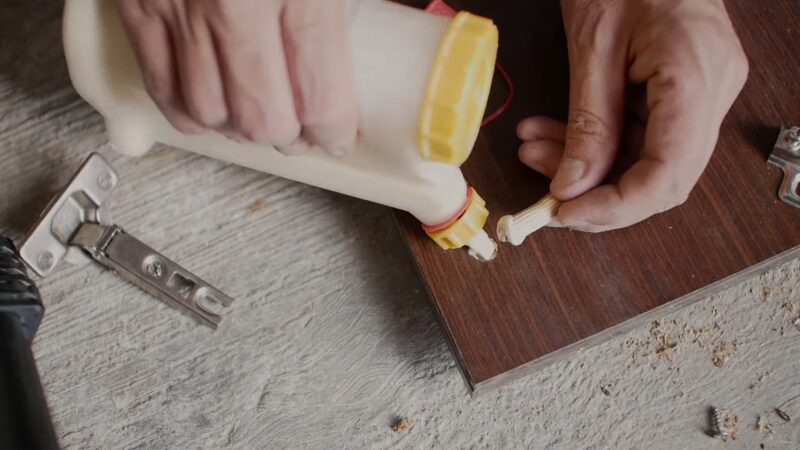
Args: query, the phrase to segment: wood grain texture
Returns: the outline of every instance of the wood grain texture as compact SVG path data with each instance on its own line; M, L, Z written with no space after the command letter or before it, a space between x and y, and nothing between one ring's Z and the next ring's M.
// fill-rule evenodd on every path
M781 125L800 122L800 102L796 101L800 86L800 29L796 25L800 4L791 0L775 0L757 5L747 0L731 0L726 3L751 62L750 80L722 127L718 146L711 163L686 204L628 229L593 235L557 229L541 230L519 247L502 246L498 258L490 264L477 264L464 252L443 252L430 243L410 216L398 212L398 220L469 387L477 390L504 382L508 374L526 374L546 354L551 361L580 347L573 345L601 332L608 336L653 317L645 314L682 297L688 302L713 291L754 271L744 272L795 255L800 244L800 212L776 200L781 173L765 164ZM568 94L568 63L558 1L519 1L497 2L455 1L451 4L493 18L501 29L500 60L514 81L518 91L511 109L499 121L486 128L464 170L468 180L486 200L491 213L487 229L494 231L498 217L524 209L547 192L547 180L527 170L517 159L516 123L525 116L542 114L565 119ZM498 84L495 102L506 93Z

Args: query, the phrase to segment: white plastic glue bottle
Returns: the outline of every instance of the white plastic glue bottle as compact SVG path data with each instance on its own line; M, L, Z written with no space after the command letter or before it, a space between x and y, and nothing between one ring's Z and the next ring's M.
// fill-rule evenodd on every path
M286 156L271 147L252 143L237 143L213 132L192 136L181 134L169 124L146 93L137 64L112 0L65 0L64 46L71 79L78 93L105 117L110 140L116 151L133 156L143 155L157 142L410 212L419 220L430 237L444 249L468 247L472 255L485 261L494 257L496 245L483 229L489 214L481 197L466 184L459 167L472 151L487 103L497 55L498 33L493 21L463 12L451 19L383 0L349 0L349 23L359 115L359 140L355 149L345 157L334 157L317 148L301 156Z

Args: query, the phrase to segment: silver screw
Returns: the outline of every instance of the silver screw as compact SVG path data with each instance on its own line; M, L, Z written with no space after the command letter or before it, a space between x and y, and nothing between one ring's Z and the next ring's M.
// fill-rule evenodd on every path
M162 262L157 260L155 260L147 264L146 269L147 273L154 278L159 279L163 276L164 270L164 266Z
M800 127L792 127L786 134L786 139L788 142L790 147L794 150L800 149Z
M100 188L106 191L110 190L113 187L114 183L113 177L108 173L103 173L97 177L97 182Z
M720 438L726 441L731 434L726 425L726 417L727 413L723 413L721 409L712 406L709 410L711 425L710 435L713 437Z
M53 266L54 262L54 255L49 251L43 251L39 256L37 260L38 267L42 270L46 271L50 270Z

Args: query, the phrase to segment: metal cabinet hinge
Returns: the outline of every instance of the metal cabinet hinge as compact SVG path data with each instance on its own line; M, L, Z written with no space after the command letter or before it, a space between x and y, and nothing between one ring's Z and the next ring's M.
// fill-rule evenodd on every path
M75 263L84 263L93 259L172 307L186 312L210 327L216 328L222 318L215 312L231 304L233 299L124 231L113 223L104 204L119 181L119 177L111 165L98 154L91 154L63 191L46 208L20 248L20 255L27 265L40 276L47 276L63 260Z
M800 196L798 193L798 185L800 185L800 127L787 128L783 127L776 142L772 152L769 157L768 162L782 169L784 176L778 192L779 197L783 202L800 209Z

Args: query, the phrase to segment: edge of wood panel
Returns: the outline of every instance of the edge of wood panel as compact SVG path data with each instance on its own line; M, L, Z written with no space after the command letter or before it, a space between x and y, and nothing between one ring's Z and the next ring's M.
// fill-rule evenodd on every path
M412 247L409 237L399 215L408 213L397 210L392 210L392 215L396 228L413 263L419 278L422 282L428 299L428 303L433 310L436 319L442 329L442 334L453 357L467 389L470 394L474 393L476 386L474 382L471 378L461 355L455 342L453 341L449 326L443 317L437 303L434 301L434 297L429 284L423 275L422 269Z
M729 288L738 283L762 274L776 266L800 256L800 245L798 245L706 286L588 337L479 383L470 385L470 393L474 396L481 395L553 364L564 361L579 351L601 344L613 338L627 333L667 314L677 311L690 305ZM459 368L464 376L468 376L464 373L459 360ZM430 292L424 279L423 283ZM449 346L452 344L448 336Z

